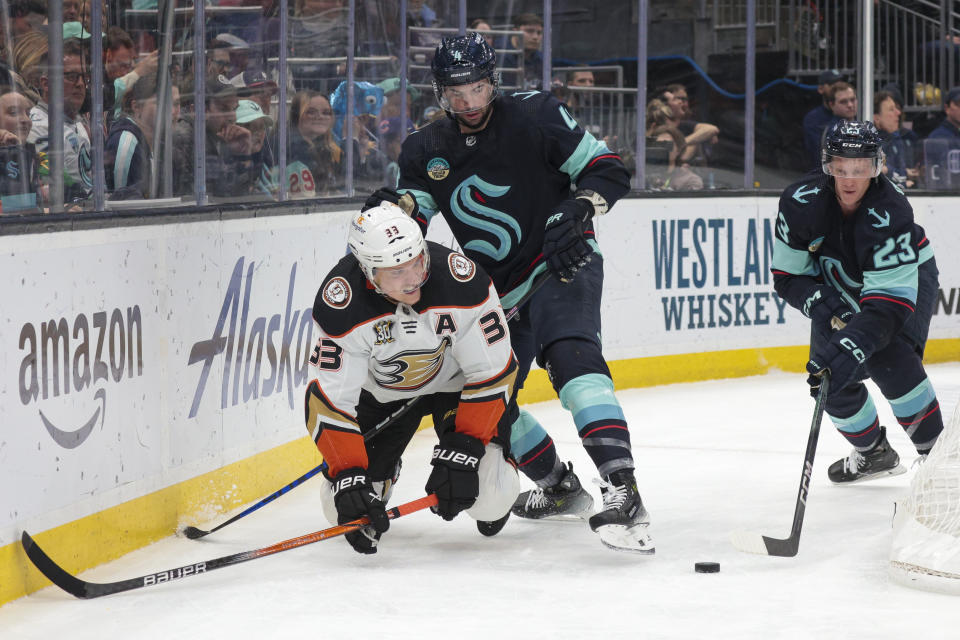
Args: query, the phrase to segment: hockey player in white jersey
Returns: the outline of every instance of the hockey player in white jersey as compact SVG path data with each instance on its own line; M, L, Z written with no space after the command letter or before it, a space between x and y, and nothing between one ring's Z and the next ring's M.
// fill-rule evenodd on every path
M435 512L448 521L464 510L477 521L480 532L491 536L501 529L520 490L516 467L509 458L509 419L504 419L506 408L515 401L516 362L511 349L507 323L491 279L467 257L423 238L417 224L394 204L383 203L353 217L348 236L349 253L330 271L316 297L312 313L321 333L310 360L317 377L308 384L305 401L306 428L328 465L322 506L330 522L344 523L368 515L372 524L346 535L348 542L360 553L375 553L380 536L390 527L384 508L399 472L400 457L424 416L431 415L439 438L431 463L433 467L425 488L439 498ZM363 435L414 398L417 403L366 442Z

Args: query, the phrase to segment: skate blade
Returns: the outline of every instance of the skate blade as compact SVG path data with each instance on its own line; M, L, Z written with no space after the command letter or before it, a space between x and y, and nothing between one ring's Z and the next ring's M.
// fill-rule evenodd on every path
M897 467L879 472L863 476L863 477L847 482L836 482L830 481L835 485L845 486L872 481L888 477L901 475L907 472L907 468L901 464L898 464Z
M603 545L613 550L644 555L653 555L655 551L655 546L648 532L649 524L638 524L630 526L612 524L599 527L596 532L600 537Z

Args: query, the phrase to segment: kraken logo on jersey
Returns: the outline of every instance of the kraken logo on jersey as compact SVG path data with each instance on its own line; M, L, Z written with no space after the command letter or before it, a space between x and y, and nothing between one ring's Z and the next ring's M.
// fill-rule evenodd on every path
M373 328L376 338L374 344L377 345L381 345L390 343L395 341L392 335L393 320L384 320L375 324Z
M445 352L452 342L449 336L444 336L435 350L417 350L403 351L383 361L375 360L374 369L374 377L377 384L386 389L402 391L415 391L429 384L439 373L443 365Z
M518 241L522 238L521 228L514 218L505 213L482 204L474 195L474 189L487 198L495 198L505 195L511 187L491 184L473 174L458 185L451 195L450 202L452 212L459 221L471 227L485 231L493 235L499 242L497 246L485 240L474 239L464 244L463 249L477 252L496 260L503 260L509 255L513 242L507 226L513 231ZM487 201L483 197L480 201ZM478 216L491 219L487 220Z

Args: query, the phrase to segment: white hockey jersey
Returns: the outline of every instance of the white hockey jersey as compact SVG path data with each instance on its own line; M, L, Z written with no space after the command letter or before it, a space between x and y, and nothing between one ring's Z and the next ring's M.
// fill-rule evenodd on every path
M382 403L442 392L462 392L456 419L456 430L476 437L487 443L496 433L496 425L512 395L516 372L506 321L495 289L489 277L465 256L430 241L430 276L421 289L421 300L413 305L391 302L371 288L353 256L344 257L328 275L314 302L313 317L321 333L310 360L317 378L307 387L306 428L335 473L338 469L364 465L363 442L356 420L356 407L363 388Z

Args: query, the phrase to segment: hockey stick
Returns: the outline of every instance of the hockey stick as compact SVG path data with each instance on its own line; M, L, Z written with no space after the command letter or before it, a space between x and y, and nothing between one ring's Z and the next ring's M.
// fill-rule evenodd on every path
M738 550L750 553L786 557L793 557L797 555L801 530L804 516L818 438L830 380L830 374L828 370L823 372L807 443L803 467L790 536L783 540L745 531L735 531L731 536L731 542Z
M282 488L249 507L245 510L210 530L203 530L193 526L186 526L181 532L189 539L198 539L225 527L263 507L324 470L328 467L325 461L305 473ZM505 313L505 318L508 323L518 314L520 309L551 276L549 271L544 271L532 284L529 290L522 296L518 302ZM364 434L365 441L369 440L404 414L417 402L419 396L412 399L395 412L376 425L373 429Z
M57 586L78 598L89 599L154 585L192 576L303 546L347 533L358 527L369 523L369 519L364 517L345 524L336 526L261 548L183 566L117 582L101 583L87 582L70 574L49 557L25 530L22 534L22 542L25 552L36 568ZM437 505L437 497L432 494L387 510L388 518L393 519L430 507Z
M327 464L325 460L319 465L305 473L282 488L259 501L245 510L210 530L203 530L193 526L186 526L182 532L188 539L198 539L225 527L263 507L327 468ZM387 427L394 423L396 419L407 413L419 399L419 395L409 401L376 425L363 436L365 441L368 441Z
M509 322L515 318L524 304L530 300L533 296L551 277L550 271L546 270L533 281L529 289L518 301L513 307L506 311L505 316L506 321Z

